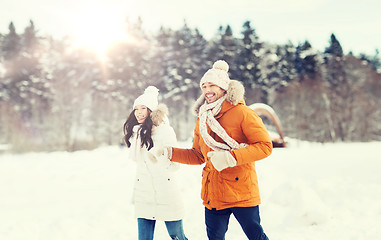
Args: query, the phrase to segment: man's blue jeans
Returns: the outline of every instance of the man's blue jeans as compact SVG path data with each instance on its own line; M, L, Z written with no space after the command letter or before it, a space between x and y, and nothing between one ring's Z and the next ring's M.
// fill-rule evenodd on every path
M154 232L156 220L152 220L140 218L138 218L138 239L141 240L152 240L154 236ZM168 233L171 238L171 239L180 240L187 240L184 233L183 227L182 220L177 220L179 221L165 221Z
M225 235L228 229L229 219L231 214L233 214L241 226L244 232L249 240L268 240L268 239L262 228L260 224L259 207L255 206L256 207L235 207L221 210L209 209L205 208L205 220L207 231L208 238L211 240L225 240Z

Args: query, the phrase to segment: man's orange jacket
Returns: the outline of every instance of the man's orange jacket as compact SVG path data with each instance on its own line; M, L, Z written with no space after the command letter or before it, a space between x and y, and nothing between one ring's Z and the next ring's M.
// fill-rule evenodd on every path
M200 134L198 118L194 132L194 139L192 149L187 149L173 148L172 161L181 163L194 165L206 163L202 175L202 184L201 197L205 206L209 209L214 208L218 210L233 207L245 207L256 206L260 204L260 199L257 176L255 168L255 161L265 158L271 154L272 150L272 143L269 135L260 117L252 109L245 105L244 99L236 105L231 104L230 102L225 100L219 113L215 118L225 130L227 134L239 143L246 143L250 145L230 152L237 161L237 166L233 167L229 167L219 172L212 166L211 160L207 157L207 153L214 150L207 146ZM208 132L217 142L225 142L211 131L208 125Z

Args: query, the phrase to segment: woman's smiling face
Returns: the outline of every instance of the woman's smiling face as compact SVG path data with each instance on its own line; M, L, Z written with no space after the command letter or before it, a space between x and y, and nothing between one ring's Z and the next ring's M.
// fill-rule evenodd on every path
M134 113L137 120L140 124L144 122L147 117L149 113L148 108L146 106L142 105L138 105L134 107L136 108L135 109Z

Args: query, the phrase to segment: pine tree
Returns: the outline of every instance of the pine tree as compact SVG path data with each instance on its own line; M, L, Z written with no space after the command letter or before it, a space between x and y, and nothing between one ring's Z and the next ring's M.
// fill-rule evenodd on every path
M340 58L344 57L343 56L343 51L341 45L334 34L332 33L330 37L330 43L329 47L326 48L325 51L326 54L330 54Z
M10 25L8 34L4 36L4 40L2 46L2 51L4 55L4 66L6 70L2 82L5 99L11 108L11 113L17 121L10 122L8 128L12 131L13 143L15 147L22 148L37 144L41 144L44 140L43 132L44 118L45 114L50 111L50 101L52 97L49 80L49 76L44 69L42 53L44 52L43 42L42 38L38 36L32 20L22 35L18 35L12 22Z
M325 71L324 77L327 82L329 87L329 91L327 99L327 103L329 106L330 114L333 127L331 135L333 141L341 140L342 141L347 141L351 139L351 130L350 128L352 115L353 101L353 97L350 83L349 82L344 67L344 60L342 47L333 33L330 39L330 45L326 48L324 56L325 62Z
M50 105L50 101L52 97L52 93L50 87L50 79L49 75L44 68L43 61L43 57L42 53L44 52L43 39L37 35L37 31L35 28L32 19L29 26L25 30L22 36L22 39L24 51L22 58L24 68L27 72L25 75L25 79L29 79L30 93L31 91L30 98L34 99L34 103L35 105L33 109L34 113L38 115L39 121L42 121L42 117L45 111L49 111Z
M307 41L303 43L298 45L296 49L294 64L297 72L299 75L301 80L305 79L306 77L311 78L315 78L316 75L319 71L318 67L319 63L318 55L317 51L312 48L311 44Z
M276 53L279 58L279 63L278 67L280 71L281 75L281 81L277 87L277 91L280 91L296 78L296 71L294 63L295 55L296 50L292 43L287 43L289 44L282 45L277 47L277 49Z
M154 38L152 45L154 50L154 54L151 60L151 77L156 79L155 85L160 89L161 95L168 93L171 89L168 88L168 82L171 82L170 75L170 65L172 64L173 52L174 31L163 27L161 27L157 34Z
M239 52L239 44L238 40L234 37L233 32L230 26L231 25L227 25L224 31L222 26L220 26L218 34L214 40L210 42L207 60L208 59L207 65L208 63L210 69L216 60L225 60L229 65L229 75L231 79L237 79L240 77L239 72L237 65L237 52Z
M21 46L20 37L16 32L15 26L14 25L12 21L9 25L8 30L9 28L9 33L4 36L1 47L1 51L5 61L10 60L15 57L17 57L21 49Z
M14 82L11 77L12 74L15 70L16 64L15 62L20 54L21 48L20 36L16 32L15 25L11 22L8 28L10 32L2 37L1 46L2 64L4 69L2 79L1 77L0 101L4 101L9 100L18 95L16 94L14 88Z
M187 26L185 21L182 28L173 32L162 29L157 37L157 41L159 50L157 59L160 59L160 63L162 76L162 83L163 91L161 95L162 100L167 103L172 117L176 121L172 121L177 132L179 139L185 139L194 126L194 118L189 115L189 110L192 106L200 91L199 84L199 80L204 72L203 66L205 66L207 41L202 36L197 29L192 29Z
M241 41L240 49L236 63L237 63L238 73L239 77L237 78L242 81L247 90L250 92L250 88L251 89L255 88L256 83L260 82L262 77L261 72L259 67L261 59L261 51L263 47L263 43L259 41L259 38L255 31L255 29L251 27L250 21L246 21L243 25L242 33L243 37Z

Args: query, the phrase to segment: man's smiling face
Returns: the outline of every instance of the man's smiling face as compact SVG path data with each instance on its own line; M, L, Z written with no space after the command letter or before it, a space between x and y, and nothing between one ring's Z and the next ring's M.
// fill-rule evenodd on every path
M202 91L205 98L208 104L214 102L220 98L225 95L226 91L214 84L209 82L205 82L202 86Z

